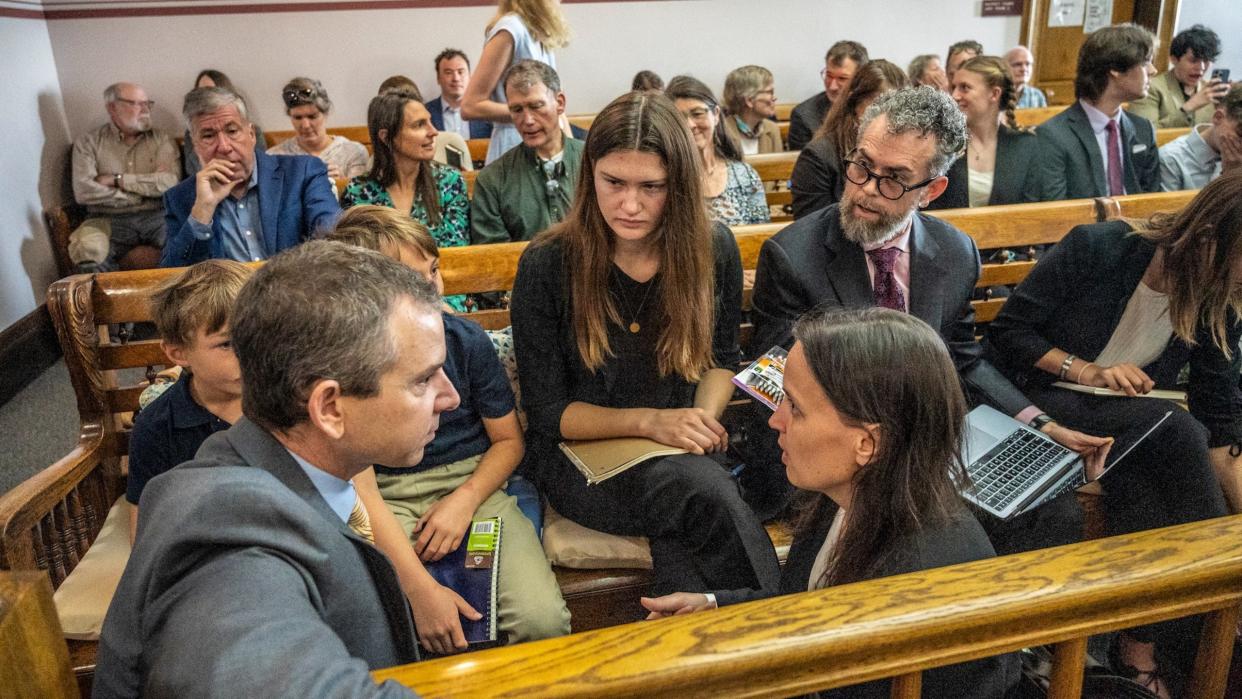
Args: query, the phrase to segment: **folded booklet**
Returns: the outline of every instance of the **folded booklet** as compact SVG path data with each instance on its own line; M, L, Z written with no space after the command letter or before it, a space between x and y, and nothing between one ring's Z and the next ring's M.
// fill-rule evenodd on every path
M588 484L593 485L615 476L644 461L654 458L687 453L685 449L665 445L650 439L638 437L572 441L561 442L559 446L562 451L586 478Z
M788 352L779 345L773 347L733 378L733 383L771 409L775 411L784 397L783 386L783 373Z
M471 650L493 645L497 640L497 589L502 523L499 517L472 521L466 541L440 560L425 564L427 571L441 584L453 590L482 615L478 622L461 617L462 629Z
M1130 397L1125 392L1103 387L1096 387L1060 381L1051 384L1056 387L1097 396L1120 397ZM1183 402L1187 401L1187 395L1185 391L1155 389L1147 393L1134 396L1140 398L1155 398Z

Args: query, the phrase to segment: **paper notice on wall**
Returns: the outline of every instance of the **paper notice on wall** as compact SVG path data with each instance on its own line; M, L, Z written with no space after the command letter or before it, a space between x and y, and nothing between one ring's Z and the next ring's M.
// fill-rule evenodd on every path
M1113 0L1085 0L1085 18L1083 22L1083 30L1085 34L1090 34L1101 28L1112 25Z
M1048 27L1063 27L1078 26L1083 24L1085 4L1086 0L1050 0L1048 15Z

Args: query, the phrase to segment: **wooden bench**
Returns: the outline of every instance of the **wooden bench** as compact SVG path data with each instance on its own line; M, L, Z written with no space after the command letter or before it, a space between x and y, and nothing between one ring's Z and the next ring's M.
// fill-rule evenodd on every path
M772 222L792 221L792 194L788 185L799 154L796 150L784 152L761 154L746 156L745 161L753 167L761 180L767 185L765 194L766 202L772 212Z
M1014 115L1018 126L1023 127L1035 127L1051 118L1065 109L1065 105L1064 105L1037 108L1024 108L1015 110Z
M0 694L9 697L54 697L67 698L80 696L70 665L69 657L46 576L34 571L0 572L0 689Z
M1155 138L1157 147L1161 147L1176 139L1188 134L1190 130L1189 126L1181 128L1159 128L1155 130Z
M328 127L326 130L329 135L339 135L364 145L370 154L372 150L372 143L369 130L366 125L356 126ZM284 141L296 136L296 131L290 130L279 130L277 131L264 131L263 135L268 149Z

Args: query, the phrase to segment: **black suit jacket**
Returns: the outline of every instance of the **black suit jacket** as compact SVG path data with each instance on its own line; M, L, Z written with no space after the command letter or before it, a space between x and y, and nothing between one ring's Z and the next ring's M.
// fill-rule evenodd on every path
M840 201L843 193L845 181L842 170L842 161L828 139L822 137L811 140L800 152L791 175L790 184L792 199L792 212L796 220L808 214Z
M791 346L792 326L798 316L821 303L845 309L874 306L872 287L862 248L843 237L837 205L832 205L801 218L765 242L761 248L754 287L752 317L755 328L751 350L756 355L775 345ZM947 223L921 213L914 216L910 241L911 247L909 312L937 330L949 349L968 396L975 402L985 402L1012 416L1030 405L1030 401L989 363L983 360L981 347L975 338L974 311L970 303L980 271L980 256L972 239Z
M992 190L987 205L996 205L1020 203L1026 200L1028 183L1033 180L1033 165L1038 148L1038 140L1034 132L1017 130L1002 124L998 132ZM948 173L948 186L942 194L927 207L931 210L969 207L969 181L967 156L963 155L954 162Z
M894 542L892 551L869 580L995 557L995 552L979 524L964 507L953 519L938 526L901 537ZM1008 654L929 670L924 675L924 696L969 699L1000 699L1018 681L1019 663L1016 654ZM830 500L823 496L811 523L795 535L786 563L782 569L779 591L723 591L715 593L720 606L767 597L807 592L812 569L839 508ZM889 697L891 681L884 680L822 692L818 695L823 698L859 699Z
M1051 201L1109 196L1107 178L1100 149L1086 112L1078 101L1036 128L1038 147L1033 184L1028 190L1025 201ZM1152 122L1121 111L1120 122L1126 192L1130 194L1159 191L1159 159Z
M823 121L832 104L825 93L821 92L816 95L798 104L791 113L788 140L789 151L799 151L809 143Z

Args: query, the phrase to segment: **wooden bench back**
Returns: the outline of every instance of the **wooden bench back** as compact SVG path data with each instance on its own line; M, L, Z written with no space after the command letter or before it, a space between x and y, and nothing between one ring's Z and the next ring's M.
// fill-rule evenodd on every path
M52 590L44 576L34 571L0 572L0 681L5 697L53 697L66 699L80 696L70 664L69 655L53 602Z
M1144 220L1157 213L1178 211L1185 206L1198 194L1198 190L1148 193L1096 199L1099 220L1135 219Z
M369 128L365 125L351 126L329 127L326 130L329 135L339 135L363 145L367 148L369 154L372 150L372 143ZM290 130L263 131L266 147L270 148L284 141L296 136L296 131Z
M1162 128L1156 129L1155 136L1157 147L1161 147L1174 140L1189 133L1190 127L1184 127L1182 128Z
M1051 118L1065 109L1067 105L1060 105L1038 108L1028 108L1016 109L1014 113L1017 125L1021 127L1035 127Z

